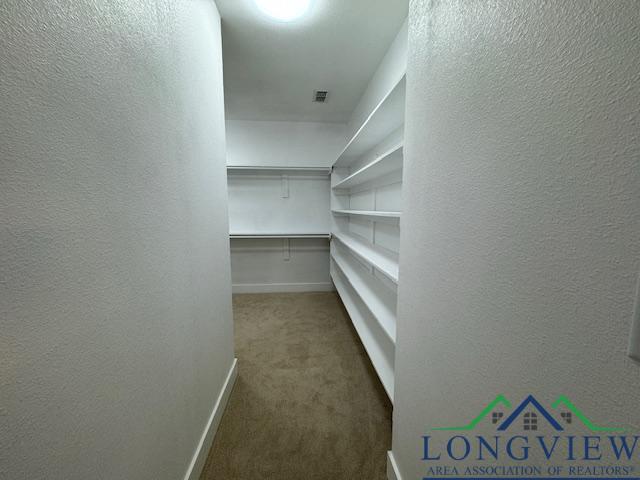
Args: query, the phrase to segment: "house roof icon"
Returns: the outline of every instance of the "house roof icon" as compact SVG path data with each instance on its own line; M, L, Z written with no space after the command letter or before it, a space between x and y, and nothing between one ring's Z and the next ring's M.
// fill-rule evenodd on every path
M500 431L506 431L511 425L528 407L533 408L556 430L559 431L563 431L563 427L550 414L531 394L522 401L522 402L500 425L497 430Z
M596 432L617 432L624 431L624 428L618 427L604 427L596 425L564 395L560 395L552 405L552 408L556 409L563 407L577 418L590 430Z
M501 423L497 428L498 432L507 430L522 413L524 430L537 430L537 420L539 415L543 418L557 431L564 430L558 421L531 395L527 396L507 418L502 420L507 410L511 409L511 404L505 396L501 394L495 397L493 401L486 405L482 411L466 425L433 428L433 430L446 431L468 431L473 430L489 416L493 424ZM619 427L604 427L596 425L565 396L561 394L551 406L552 409L564 408L560 413L564 422L570 425L575 417L590 430L596 432L620 432L626 429ZM536 413L531 410L536 410Z

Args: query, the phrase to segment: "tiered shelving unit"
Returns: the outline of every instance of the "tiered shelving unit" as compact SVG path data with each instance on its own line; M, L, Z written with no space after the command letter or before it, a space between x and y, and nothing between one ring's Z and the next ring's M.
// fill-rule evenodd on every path
M337 240L352 252L352 254L359 258L373 268L386 276L396 285L398 282L398 256L395 252L382 248L380 248L357 235L335 231L332 238Z
M393 402L399 245L403 159L403 128L404 122L405 80L404 75L383 98L352 137L334 164L331 179L332 238L330 268L331 276L359 336L389 397Z
M335 190L340 190L349 189L376 179L395 171L401 170L403 165L403 145L399 144L394 146L389 150L378 156L372 161L356 171L332 187Z
M392 132L404 124L405 99L406 95L406 79L404 75L376 106L345 147L333 166L340 167L349 166L376 147Z

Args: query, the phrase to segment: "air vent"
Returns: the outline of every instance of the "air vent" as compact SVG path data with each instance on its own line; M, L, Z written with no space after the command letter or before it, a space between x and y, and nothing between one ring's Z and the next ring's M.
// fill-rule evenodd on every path
M314 100L314 102L325 103L327 99L328 93L328 91L315 91Z

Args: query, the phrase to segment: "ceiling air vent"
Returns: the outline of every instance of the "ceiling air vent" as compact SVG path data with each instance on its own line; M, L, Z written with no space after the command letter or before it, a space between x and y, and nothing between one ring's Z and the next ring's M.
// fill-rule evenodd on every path
M315 91L314 98L314 102L325 103L327 99L328 93L328 91Z

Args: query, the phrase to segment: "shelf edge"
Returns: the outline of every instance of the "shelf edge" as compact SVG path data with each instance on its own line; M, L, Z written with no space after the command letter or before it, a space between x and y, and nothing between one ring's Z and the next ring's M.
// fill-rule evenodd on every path
M335 238L339 241L359 258L372 266L377 270L384 275L395 284L398 285L398 275L393 273L379 264L362 254L362 252L350 246L348 242L343 237L347 236L334 233L332 233L332 239Z
M355 286L353 282L346 273L345 269L342 264L342 260L338 258L332 253L330 255L333 260L353 289L363 303L375 319L376 321L387 337L395 347L396 343L394 336L390 331L388 331L380 320L378 316L373 310L362 295ZM397 317L395 319L397 324Z
M321 238L330 239L332 234L328 233L306 234L296 233L285 233L263 234L250 234L230 233L229 237L233 239L258 239L265 238L263 239L276 238Z

